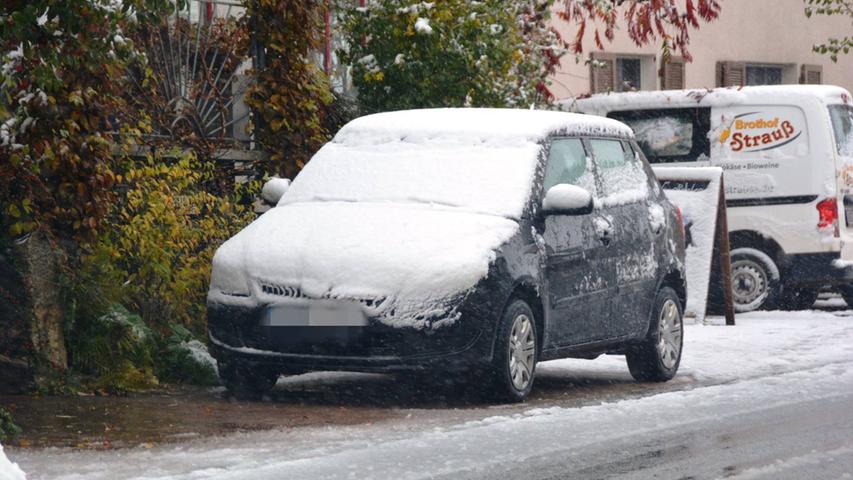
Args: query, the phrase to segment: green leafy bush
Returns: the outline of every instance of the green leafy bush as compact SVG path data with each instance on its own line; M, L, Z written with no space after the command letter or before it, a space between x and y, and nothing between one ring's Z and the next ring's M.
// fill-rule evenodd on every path
M264 47L263 60L257 63L255 71L256 81L249 91L245 101L256 111L253 120L257 139L271 155L266 170L292 179L329 137L329 132L324 129L324 121L333 98L328 78L309 56L311 52L320 49L323 11L328 5L327 0L260 0L246 3L246 20L252 27L254 40Z
M216 196L204 190L214 167L186 153L175 157L152 157L131 162L117 177L122 188L105 222L105 227L93 243L83 249L74 292L74 320L69 337L73 367L97 376L101 386L124 390L138 390L154 386L160 376L163 380L210 384L216 381L215 368L196 361L204 346L192 336L202 338L206 333L206 298L212 257L217 247L254 218L253 208L238 201L244 197L250 198L257 185L241 185L228 197Z
M173 160L152 157L133 165L118 177L126 189L121 201L114 205L105 229L83 257L83 271L91 290L83 295L96 307L105 303L120 303L140 315L145 324L160 333L168 331L169 324L177 322L199 335L206 331L205 314L205 301L212 257L217 247L255 217L251 206L238 203L235 197L219 197L205 191L203 185L212 176L213 166L188 154Z
M0 442L4 441L21 433L21 428L14 423L11 413L3 407L0 407Z
M363 7L344 7L343 32L348 48L340 53L343 61L352 66L353 80L364 113L414 108L459 106L524 107L548 101L546 79L564 51L558 34L547 26L552 1L530 0L504 0L423 2L411 0L380 0Z
M171 328L171 335L164 342L164 360L160 366L157 376L163 381L174 383L188 383L204 385L217 385L219 381L217 365L215 361L209 354L204 344L193 337L192 333L181 325L173 324Z
M157 344L155 334L143 321L140 316L129 312L121 305L116 304L111 306L107 313L83 324L71 339L72 360L75 367L84 372L95 375L98 379L95 386L122 391L144 390L157 385L158 381L154 374L154 360L156 356Z

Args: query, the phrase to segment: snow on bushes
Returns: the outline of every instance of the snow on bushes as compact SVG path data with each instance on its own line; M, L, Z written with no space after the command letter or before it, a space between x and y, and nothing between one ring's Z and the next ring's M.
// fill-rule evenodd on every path
M347 49L339 52L343 63L352 65L352 78L363 112L370 112L445 106L526 106L545 103L550 100L546 85L548 75L552 73L565 49L557 33L548 26L550 3L539 0L482 1L450 0L439 2L418 2L411 0L381 0L368 2L368 6L343 8L342 29Z

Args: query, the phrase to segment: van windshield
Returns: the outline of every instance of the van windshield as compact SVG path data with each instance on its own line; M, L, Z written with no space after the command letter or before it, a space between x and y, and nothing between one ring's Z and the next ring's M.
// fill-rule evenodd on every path
M838 154L844 156L853 156L853 107L846 105L832 105L829 108Z

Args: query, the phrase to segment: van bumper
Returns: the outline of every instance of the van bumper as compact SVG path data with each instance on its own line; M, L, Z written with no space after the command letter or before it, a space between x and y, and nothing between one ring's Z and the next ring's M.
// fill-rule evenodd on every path
M798 254L791 254L786 256L784 268L785 272L784 278L786 285L794 287L812 287L817 288L825 286L833 286L853 284L853 262L842 260L838 252L830 253Z

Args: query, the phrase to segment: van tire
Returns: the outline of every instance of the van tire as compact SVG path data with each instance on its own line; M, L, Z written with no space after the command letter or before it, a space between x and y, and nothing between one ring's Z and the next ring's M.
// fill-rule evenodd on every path
M731 251L732 282L734 305L735 311L742 313L762 309L772 309L777 307L781 294L781 279L778 266L769 254L754 248L736 248Z
M535 377L535 372L539 351L538 333L534 313L530 306L523 300L516 298L512 298L502 313L498 327L491 369L492 385L492 392L495 400L510 402L523 402L532 389Z
M628 348L625 353L630 373L635 380L646 382L664 382L673 378L679 368L683 347L683 311L680 299L673 289L665 286L661 288L656 297L647 333L643 341L637 345Z

